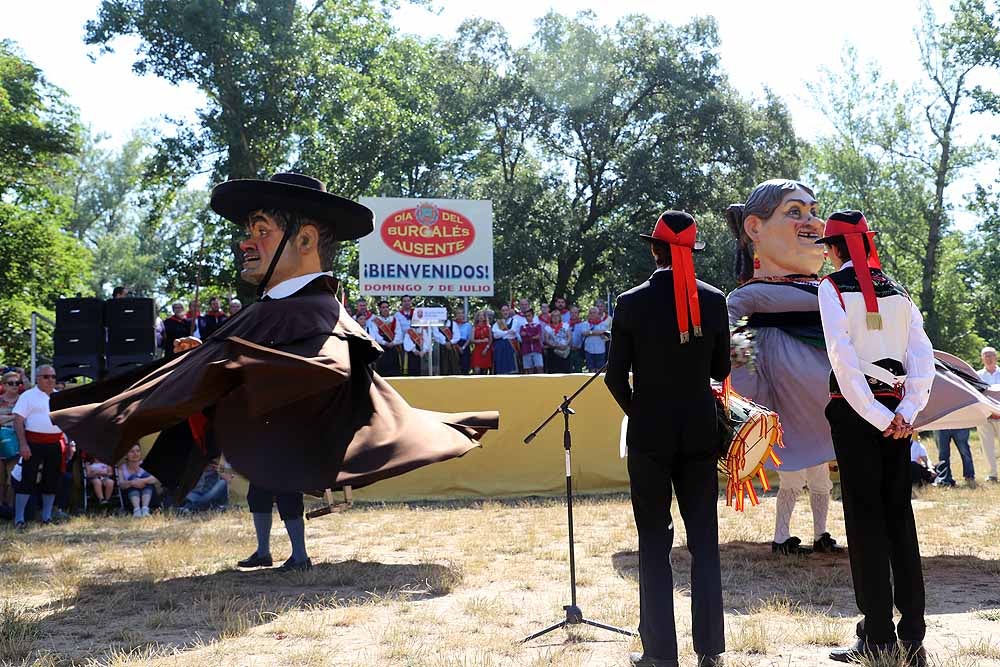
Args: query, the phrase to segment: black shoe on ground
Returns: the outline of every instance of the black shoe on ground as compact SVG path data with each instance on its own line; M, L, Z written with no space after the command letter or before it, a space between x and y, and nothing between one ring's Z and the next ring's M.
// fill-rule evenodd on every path
M304 571L312 569L311 558L306 558L305 561L297 562L290 557L277 570L281 572L300 571Z
M21 531L26 530L26 526L25 522L21 521L22 522L15 522L14 525L14 529L18 531Z
M927 655L921 641L900 640L900 645L903 651L905 661L904 664L908 667L926 667L928 664Z
M782 543L771 542L772 552L788 555L807 555L812 553L812 550L801 546L801 540L797 537L791 537Z
M837 544L836 540L833 539L828 532L822 534L818 539L814 541L813 548L813 552L828 554L842 552L846 549L845 548Z
M834 661L846 663L861 664L867 659L872 660L876 659L880 656L894 655L899 651L896 643L879 643L867 642L863 639L859 638L852 646L831 651L829 658Z
M723 656L719 654L713 655L698 655L697 660L697 667L724 667L724 661Z
M679 663L676 659L655 658L647 656L644 653L634 652L630 654L630 662L635 667L678 667Z
M237 563L237 566L243 568L270 567L274 564L271 555L259 556L256 550L250 557Z

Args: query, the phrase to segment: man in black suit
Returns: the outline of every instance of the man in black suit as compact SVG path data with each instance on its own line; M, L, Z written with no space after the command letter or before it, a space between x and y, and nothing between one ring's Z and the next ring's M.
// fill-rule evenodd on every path
M690 214L669 210L659 217L652 235L639 235L649 241L657 268L649 280L619 296L613 320L609 365L605 382L629 419L627 437L631 496L639 543L640 591L640 634L645 652L632 655L632 663L640 667L676 667L678 654L673 609L673 580L669 557L673 539L673 525L670 512L672 483L686 528L688 548L691 554L692 635L699 667L716 667L723 664L721 656L725 649L717 513L718 485L717 470L718 440L716 404L709 378L724 380L730 373L730 345L726 302L722 291L695 279L692 252L705 246L696 241L696 223ZM628 383L631 370L634 384Z

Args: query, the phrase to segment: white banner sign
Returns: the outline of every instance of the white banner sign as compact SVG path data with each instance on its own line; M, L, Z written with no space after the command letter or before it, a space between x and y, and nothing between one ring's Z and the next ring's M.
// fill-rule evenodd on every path
M492 209L491 201L470 200L385 198L362 198L360 202L374 211L374 232L361 239L359 245L360 289L362 295L467 296L492 296L494 291Z
M420 327L443 326L447 319L447 308L441 307L419 307L413 309L413 318L411 322L411 326Z

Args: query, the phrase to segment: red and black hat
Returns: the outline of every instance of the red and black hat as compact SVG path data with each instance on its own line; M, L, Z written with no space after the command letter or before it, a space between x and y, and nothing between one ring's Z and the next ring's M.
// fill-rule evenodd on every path
M657 242L668 245L676 245L685 246L696 252L704 250L705 246L704 242L696 240L697 229L695 219L687 212L671 210L663 213L658 219L651 234L638 234L642 238L651 242Z
M697 338L702 336L700 309L692 252L704 250L704 242L697 241L697 226L694 218L686 212L670 210L663 213L658 219L651 235L642 234L638 236L652 243L667 245L670 249L674 276L673 282L677 320L680 333L680 341L683 345L690 340L689 327L689 311L691 325Z
M865 303L867 315L866 321L869 329L882 329L882 322L871 274L871 268L881 268L873 237L879 232L870 229L863 212L855 210L836 211L829 217L825 225L823 237L817 240L816 244L828 244L839 238L843 238L847 246L850 260L854 267ZM866 255L863 239L866 235L869 239L870 255Z

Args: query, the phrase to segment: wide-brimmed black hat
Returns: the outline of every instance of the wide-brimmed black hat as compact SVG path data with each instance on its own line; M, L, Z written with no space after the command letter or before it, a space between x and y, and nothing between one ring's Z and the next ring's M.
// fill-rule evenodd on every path
M703 241L694 240L697 230L696 221L689 213L682 211L669 210L664 212L657 220L652 234L638 234L642 238L651 242L667 245L677 244L689 247L696 252L703 251L706 245Z
M354 201L327 192L324 182L306 175L284 172L275 174L269 180L243 179L230 180L215 186L212 191L210 205L215 212L227 219L238 224L246 223L248 214L259 209L273 209L299 213L310 219L333 228L339 240L354 240L373 232L373 212L368 208Z

